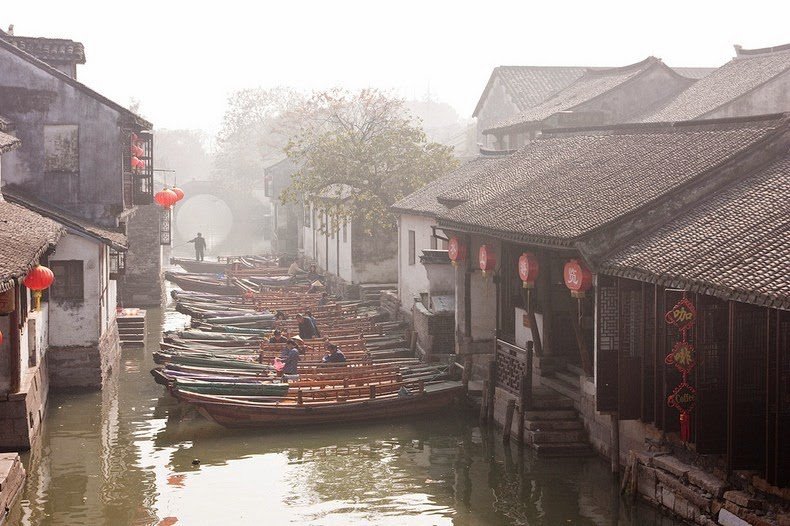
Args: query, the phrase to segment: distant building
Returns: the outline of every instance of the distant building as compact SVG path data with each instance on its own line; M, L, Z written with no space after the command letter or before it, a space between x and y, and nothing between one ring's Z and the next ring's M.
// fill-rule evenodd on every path
M632 122L678 94L693 83L692 79L682 76L655 57L649 57L643 61L623 67L589 70L571 84L536 105L492 123L482 130L483 134L494 137L486 142L497 150L514 150L535 139L543 129L580 127Z
M371 232L367 231L360 221L351 220L340 222L332 218L329 211L335 204L348 198L353 189L345 185L334 185L323 192L321 196L312 197L312 203L304 207L304 253L307 258L328 273L338 278L339 289L353 290L359 285L374 284L394 284L397 278L397 240L392 231L378 226Z
M496 143L496 137L492 134L485 135L484 131L497 127L498 123L504 122L531 108L537 106L577 81L589 72L608 69L599 67L593 68L574 66L499 66L494 69L480 97L472 115L477 121L477 142L485 149L503 149L504 145ZM683 77L695 80L703 77L712 72L715 68L671 68Z
M735 46L736 57L661 106L642 120L648 122L724 118L784 112L790 111L790 44L780 46L750 50Z
M297 167L290 159L286 158L265 169L265 196L270 199L272 208L270 232L271 230L272 250L275 254L286 255L296 257L303 248L302 206L297 203L282 204L280 198L282 191L290 185L292 176L297 171Z

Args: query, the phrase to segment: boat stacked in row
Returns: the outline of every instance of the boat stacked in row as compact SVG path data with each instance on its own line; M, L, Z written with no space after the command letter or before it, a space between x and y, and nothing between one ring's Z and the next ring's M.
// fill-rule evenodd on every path
M260 427L364 420L425 413L441 409L452 403L460 393L461 383L449 380L447 365L421 363L410 353L399 324L382 320L382 314L360 302L334 300L316 292L308 292L309 284L290 279L281 267L264 264L240 267L237 262L228 261L221 275L215 268L203 273L168 273L166 278L181 288L172 292L176 310L190 317L190 326L178 331L165 333L154 359L159 366L152 371L155 380L181 401L196 406L205 417L228 427ZM296 375L281 376L276 363L287 344L269 342L275 328L290 338L299 334L296 314L310 312L322 337L299 341L300 355ZM336 344L347 360L342 363L325 363L326 343Z

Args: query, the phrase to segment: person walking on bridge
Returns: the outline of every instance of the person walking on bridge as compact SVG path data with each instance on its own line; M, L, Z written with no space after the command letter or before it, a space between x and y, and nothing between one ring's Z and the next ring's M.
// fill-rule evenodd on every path
M204 253L206 246L206 242L205 238L203 238L201 233L197 233L196 237L187 242L195 244L195 255L196 261L204 261Z

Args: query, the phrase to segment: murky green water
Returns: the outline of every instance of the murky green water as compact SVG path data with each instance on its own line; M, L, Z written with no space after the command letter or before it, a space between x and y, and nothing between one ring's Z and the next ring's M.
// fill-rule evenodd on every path
M231 431L214 425L193 414L185 414L148 374L153 365L150 353L159 340L159 311L149 311L149 350L125 350L119 372L102 393L52 395L45 429L37 448L25 459L29 476L21 500L12 511L8 523L31 525L279 525L283 524L472 525L506 524L553 525L582 524L653 525L668 526L678 524L643 506L631 506L619 501L605 462L597 458L564 460L535 458L528 450L520 458L516 447L505 449L497 438L485 434L460 410L429 418L374 424L267 432Z

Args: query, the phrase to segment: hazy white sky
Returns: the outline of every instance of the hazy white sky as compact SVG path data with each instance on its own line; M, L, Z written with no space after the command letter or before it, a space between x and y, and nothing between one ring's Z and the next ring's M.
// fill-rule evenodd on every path
M80 80L125 106L133 96L141 99L142 113L160 128L203 128L213 133L219 126L227 95L236 88L287 85L303 89L317 89L335 86L391 88L403 96L421 98L430 90L434 98L451 103L463 117L470 116L493 67L500 65L546 65L617 66L635 62L653 54L671 66L718 66L732 58L734 43L749 48L790 43L790 3L786 0L718 0L665 0L661 2L590 0L511 1L379 0L278 0L236 1L134 0L126 3L109 0L45 0L4 2L0 11L0 27L13 23L16 35L72 38L85 43L87 62L78 72Z

